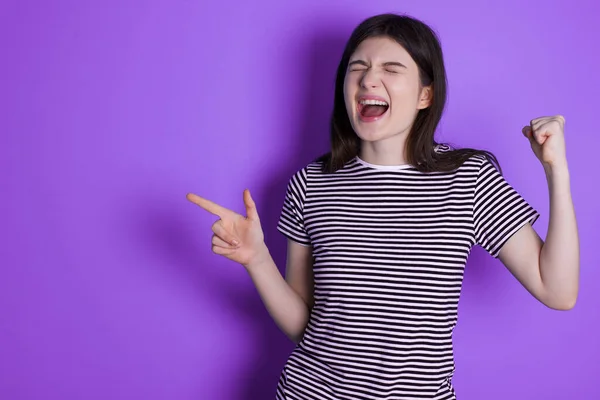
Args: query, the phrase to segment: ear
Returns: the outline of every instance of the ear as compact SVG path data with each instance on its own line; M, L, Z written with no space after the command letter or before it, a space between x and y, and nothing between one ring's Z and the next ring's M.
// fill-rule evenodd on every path
M433 88L431 85L422 88L421 91L418 104L418 109L423 109L427 108L432 104L433 96Z

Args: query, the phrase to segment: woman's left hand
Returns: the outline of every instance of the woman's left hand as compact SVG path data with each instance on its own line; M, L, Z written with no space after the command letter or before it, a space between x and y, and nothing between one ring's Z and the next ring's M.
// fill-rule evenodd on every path
M533 151L544 167L562 167L567 165L566 157L564 133L565 118L561 115L556 115L549 117L541 117L532 120L528 126L523 127L522 132L529 140Z

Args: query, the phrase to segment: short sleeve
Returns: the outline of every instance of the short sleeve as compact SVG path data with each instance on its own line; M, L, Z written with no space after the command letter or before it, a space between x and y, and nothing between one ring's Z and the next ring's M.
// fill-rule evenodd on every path
M277 228L287 238L306 246L310 246L311 242L308 234L305 228L303 211L306 197L307 183L307 176L306 167L295 173L289 180Z
M485 158L482 163L478 172L475 186L473 208L473 218L476 242L495 258L499 257L499 252L508 239L527 223L533 225L539 217L539 213L510 185L491 162Z

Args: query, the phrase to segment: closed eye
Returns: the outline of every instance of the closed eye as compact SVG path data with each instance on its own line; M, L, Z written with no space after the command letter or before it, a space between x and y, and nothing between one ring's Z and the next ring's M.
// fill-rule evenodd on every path
M386 72L393 73L399 73L403 69L408 68L403 64L399 62L393 61L389 61L391 62L386 62L382 64ZM349 63L348 67L349 71L366 71L369 67L368 63L362 60L354 60Z
M402 72L400 71L407 68L404 64L397 62L387 62L383 64L387 72L393 73L397 73Z
M349 71L364 71L368 69L368 64L364 61L360 60L356 60L351 62L350 62L348 66Z

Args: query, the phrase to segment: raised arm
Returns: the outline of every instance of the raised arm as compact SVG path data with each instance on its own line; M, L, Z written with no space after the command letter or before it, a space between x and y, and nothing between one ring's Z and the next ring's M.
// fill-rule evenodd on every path
M549 224L545 243L530 225L526 225L508 240L499 253L499 258L519 281L539 300L550 308L561 310L567 310L574 307L578 295L580 266L579 237L570 186L570 177L566 158L564 134L564 118L560 116L539 118L532 121L530 125L523 128L523 134L529 139L533 151L542 163L548 183L550 204Z

